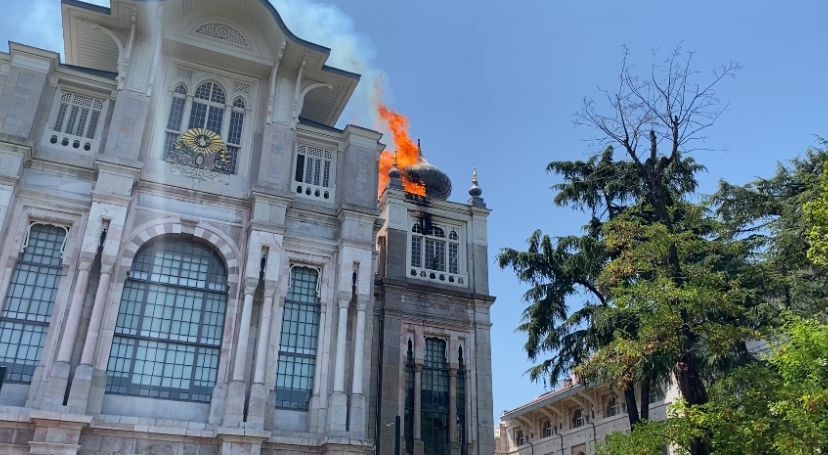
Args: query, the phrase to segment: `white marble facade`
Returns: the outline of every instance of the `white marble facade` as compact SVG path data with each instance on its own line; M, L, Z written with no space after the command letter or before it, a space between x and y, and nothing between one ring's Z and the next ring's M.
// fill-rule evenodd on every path
M431 210L461 231L462 289L421 280L382 281L381 254L410 259L407 242L381 252L377 243L399 220L387 219L423 209L393 189L377 202L377 163L381 134L358 126L334 127L360 76L325 65L330 50L292 35L268 1L178 0L112 0L110 8L62 0L65 56L15 43L0 58L0 363L7 365L6 381L0 392L0 454L193 454L394 453L388 444L378 449L378 433L386 432L378 397L386 384L374 373L385 347L377 344L380 301L374 296L388 286L414 287L428 301L430 285L442 306L445 292L463 301L461 318L453 318L440 306L433 319L403 317L398 345L405 333L435 333L450 340L450 346L469 345L469 410L475 409L463 454L493 453L488 315L485 207L436 200Z

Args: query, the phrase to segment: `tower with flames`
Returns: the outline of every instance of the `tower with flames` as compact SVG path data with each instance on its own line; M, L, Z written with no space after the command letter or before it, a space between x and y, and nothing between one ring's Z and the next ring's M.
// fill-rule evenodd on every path
M488 293L487 218L489 214L474 172L467 203L450 202L451 182L442 171L424 161L418 143L415 154L405 158L409 166L400 168L398 157L385 152L380 161L381 172L387 169L387 176L381 176L380 208L382 223L377 239L378 271L375 289L374 326L375 352L373 370L380 388L373 404L379 453L391 453L397 443L405 454L493 454L490 337L490 307L495 299ZM389 120L398 154L413 150L404 128L396 129Z

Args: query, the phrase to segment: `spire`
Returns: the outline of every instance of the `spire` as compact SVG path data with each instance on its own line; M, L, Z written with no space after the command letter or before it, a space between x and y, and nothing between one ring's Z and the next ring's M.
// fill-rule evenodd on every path
M476 207L486 207L485 203L482 197L481 198L483 192L479 185L477 170L478 169L474 168L472 174L472 182L471 186L469 190L469 194L471 197L469 200L469 204Z
M397 155L395 151L393 158L392 166L388 173L389 181L388 188L397 190L401 190L403 189L401 181L401 177L400 172L398 168Z

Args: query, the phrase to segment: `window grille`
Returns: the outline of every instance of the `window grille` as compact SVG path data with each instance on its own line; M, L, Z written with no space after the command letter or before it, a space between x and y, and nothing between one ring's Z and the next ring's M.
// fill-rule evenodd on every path
M332 192L334 176L333 161L333 152L322 148L306 144L297 144L295 172L294 177L295 190L298 195L315 199L328 200L332 198Z
M7 366L7 382L30 383L35 369L40 360L61 276L62 253L68 230L64 227L38 223L34 223L30 227L23 253L15 265L0 317L0 364Z
M410 273L412 277L444 282L448 284L465 285L465 277L461 275L460 258L460 236L458 228L434 224L424 227L422 221L415 221L411 229L410 258Z
M61 90L57 108L51 128L47 133L48 140L50 144L89 152L97 149L99 138L98 128L104 106L104 100L80 94Z
M227 273L222 261L211 248L194 240L175 236L165 236L147 243L137 254L125 284L119 309L107 372L106 391L110 393L209 403L215 383L223 332L227 299Z
M441 454L448 453L449 441L449 402L450 396L448 366L446 360L446 341L435 338L426 338L424 363L422 375L421 396L421 435L424 445L424 454Z
M319 326L320 306L317 290L319 275L315 269L299 266L291 268L290 285L286 298L283 315L281 336L276 376L276 408L307 411L313 388Z

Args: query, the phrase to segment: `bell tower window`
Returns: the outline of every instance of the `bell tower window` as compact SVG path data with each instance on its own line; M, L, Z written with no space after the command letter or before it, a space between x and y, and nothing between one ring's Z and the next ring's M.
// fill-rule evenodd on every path
M462 273L461 254L461 236L459 227L438 223L433 223L427 219L421 219L413 222L410 234L409 260L411 277L441 282L454 285L465 285L466 279Z

